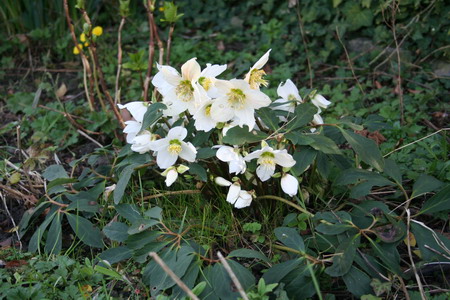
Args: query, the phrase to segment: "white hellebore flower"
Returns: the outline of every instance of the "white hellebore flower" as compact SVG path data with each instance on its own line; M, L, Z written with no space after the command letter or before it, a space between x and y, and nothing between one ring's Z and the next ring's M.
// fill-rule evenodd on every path
M290 154L288 154L286 149L280 150L275 150L269 146L264 142L263 148L255 151L247 155L244 159L247 161L257 158L258 168L257 166L256 172L261 181L266 181L274 174L276 165L279 165L283 167L289 168L295 165L296 162Z
M217 122L211 117L211 109L213 101L212 100L208 100L201 106L193 116L193 117L195 121L194 125L197 130L199 130L207 132L214 128L215 128Z
M319 125L324 124L323 118L320 115L320 108L318 113L314 115L312 122L315 125ZM310 130L312 133L316 131L316 128L312 127L314 128L310 128Z
M134 138L139 132L141 130L143 119L148 107L148 103L141 101L133 101L135 102L130 102L124 105L118 104L119 109L127 109L130 113L134 120L129 120L124 122L126 126L123 131L123 132L127 134L126 141L127 139L127 143L131 144Z
M167 169L161 174L166 177L165 182L167 187L169 187L176 181L178 177L178 173L175 167L171 167Z
M277 93L280 98L272 102L279 105L273 107L273 109L278 110L282 110L291 113L293 113L297 104L302 103L302 99L297 88L293 82L289 78L284 84L280 83L277 90Z
M228 163L229 167L229 172L230 174L235 173L236 175L239 174L244 174L246 170L246 164L243 157L240 153L240 149L236 147L232 147L223 145L224 146L219 146L219 148L217 152L216 153L217 158L222 161Z
M163 95L163 102L168 108L163 112L167 116L175 116L187 110L193 115L203 102L208 99L205 91L200 88L197 81L200 78L201 70L200 66L197 62L195 57L183 64L181 68L181 75L173 68L169 66L158 66L159 71L152 80L152 84L157 87L159 92Z
M298 190L298 185L299 187L298 181L295 177L287 173L283 175L281 179L281 186L283 191L291 197L292 197L297 194Z
M311 100L312 104L319 108L319 113L321 112L320 108L326 108L332 103L326 99L321 95L319 94L315 94L313 98Z
M180 126L171 128L166 137L158 140L154 141L151 146L151 150L155 151L157 156L156 162L159 167L163 169L166 169L170 167L176 162L179 157L189 162L194 162L195 160L197 151L193 145L189 142L187 143L183 141L187 134L187 130Z
M212 118L218 122L226 122L232 120L236 121L239 126L247 125L251 131L255 125L255 120L254 111L259 108L269 106L271 102L270 98L266 95L258 90L251 89L249 84L243 80L233 79L229 81L217 81L216 86L221 94L222 95L213 101L210 112Z
M250 206L251 202L252 202L253 198L252 194L247 191L243 190L241 190L241 187L239 183L232 183L229 181L221 177L216 177L215 180L216 184L220 185L221 186L228 186L230 187L227 195L226 201L234 205L238 209Z
M146 130L140 134L135 136L131 142L131 150L138 153L143 154L151 150L152 150L153 144L157 139L157 136Z
M203 70L201 72L198 82L202 88L206 91L207 95L212 98L217 98L218 96L218 92L216 87L215 86L216 81L217 81L216 77L218 76L226 70L227 66L226 64L224 65L212 65L208 63L207 62L207 67Z
M250 69L248 73L245 76L244 80L249 83L252 89L257 89L259 90L260 85L267 87L268 83L268 81L263 79L263 76L266 75L265 71L263 70L262 69L267 62L268 61L271 49L269 49Z

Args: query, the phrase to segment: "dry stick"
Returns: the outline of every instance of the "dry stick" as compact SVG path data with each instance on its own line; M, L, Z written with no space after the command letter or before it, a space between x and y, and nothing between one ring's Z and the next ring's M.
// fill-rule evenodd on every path
M407 217L407 231L406 236L407 248L409 257L411 264L412 269L414 273L422 299L427 299L422 285L421 280L417 271L412 255L410 240L410 222L411 218L409 209L406 209Z
M92 79L92 71L89 64L88 60L85 55L81 47L79 46L70 15L69 11L68 0L63 0L64 2L64 8L66 19L72 38L73 41L80 54L84 68L85 68L88 75L89 83L90 81L89 93L87 96L89 102L89 106L93 108L94 106L93 82Z
M77 69L54 69L40 68L36 68L32 70L34 72L40 72L59 73L77 73L81 70ZM30 69L30 68L19 67L17 68L0 68L0 70L6 71L10 70L19 71L27 71L27 72L32 71Z
M77 132L79 133L92 142L97 145L101 148L105 147L97 141L95 140L91 137L81 130L78 129Z
M149 85L151 77L153 65L155 48L154 39L155 36L153 28L153 13L151 9L151 0L148 0L145 6L147 13L148 22L149 30L149 50L147 71L143 89L144 89L143 97L143 101L148 101L148 95Z
M366 94L361 85L356 75L354 70L353 65L348 52L344 44L341 39L338 28L336 25L336 32L338 39L342 46L344 50L348 63L352 73L353 77L357 83L359 88L364 95Z
M299 1L297 1L297 9L296 9L298 20L299 18L299 28L301 33L302 39L303 44L305 48L305 51L307 62L309 74L309 83L311 90L313 87L313 77L311 63L309 57L309 53L303 25L303 23L300 11Z
M172 38L174 30L175 24L176 23L172 23L170 26L169 32L168 34L167 47L166 60L166 64L169 65L170 65L170 61L171 47Z
M65 116L70 113L66 113L62 111L54 109L50 107L49 107L39 104L38 107L51 111L59 113ZM91 120L85 118L70 114L72 118L77 119L79 119L92 124L94 123L96 123Z
M114 104L120 103L120 92L119 87L120 77L122 65L122 33L123 27L126 21L126 17L122 16L118 31L118 57L117 59L118 63L118 67L116 75L115 90L115 99Z
M430 53L420 60L419 59L418 63L422 63L427 60L430 56L439 51L440 51L450 48L450 45L447 45L436 49Z
M6 199L3 194L3 193L0 192L0 197L2 198L3 204L8 215L12 223L14 229L15 228L17 227L17 226L14 219L11 214L6 203ZM15 230L16 235L18 239L19 245L20 250L22 250L22 244L20 236L18 232L18 230Z
M168 196L184 194L200 194L201 192L201 190L181 190L179 191L171 191L163 193L156 194L143 197L143 200L147 200L161 197Z
M100 64L99 61L97 53L96 43L92 41L90 48L92 50L92 54L94 62L98 75L102 89L106 97L121 128L124 128L125 126L123 119L108 90L102 69ZM90 19L87 13L84 9L79 9L82 13L83 17L91 29L92 25L92 24ZM67 0L63 1L67 2Z
M396 11L398 7L398 5L396 1L395 0L392 4L392 21L391 27L396 47L397 59L397 70L398 72L397 83L399 90L400 112L401 120L401 125L403 125L405 121L404 118L404 104L402 83L401 70L401 63L399 45L397 39L395 24Z
M155 261L172 279L191 299L196 300L200 300L186 285L164 262L158 255L158 254L154 252L150 252L149 254Z
M249 299L244 290L241 284L235 274L232 270L230 266L223 256L219 250L217 253L217 255L219 258L225 269L229 275L239 293L244 300L249 300Z
M99 88L96 69L96 64L93 58L93 53L91 48L89 48L89 52L91 59L92 57L93 67L94 65L93 73L94 83L95 89L103 111L106 112L106 106L103 100L103 98Z

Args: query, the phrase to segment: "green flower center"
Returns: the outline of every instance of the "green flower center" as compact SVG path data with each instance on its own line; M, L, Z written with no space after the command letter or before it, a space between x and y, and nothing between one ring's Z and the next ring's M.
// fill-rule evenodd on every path
M213 82L212 81L210 78L202 77L200 77L198 81L207 92L211 87Z
M192 100L193 96L194 89L191 83L191 81L187 80L181 80L177 87L175 91L178 98L184 102L188 102Z
M210 117L211 113L211 109L212 105L208 105L205 109L205 115L209 117Z
M275 155L271 152L263 152L259 158L258 160L258 164L262 165L266 165L273 166L275 165Z
M245 105L245 101L246 97L242 90L240 89L231 89L229 93L227 94L228 98L229 105L236 109L242 109Z
M178 154L182 151L181 142L177 139L173 139L175 140L170 140L168 150L169 153L173 155L180 155Z

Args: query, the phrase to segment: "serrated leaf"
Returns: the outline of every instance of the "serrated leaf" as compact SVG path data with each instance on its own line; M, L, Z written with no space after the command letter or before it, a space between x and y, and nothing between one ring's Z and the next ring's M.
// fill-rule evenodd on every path
M100 230L96 227L88 220L83 217L71 214L66 214L67 218L72 229L75 233L79 239L89 246L99 248L103 248L103 244L102 240L103 240Z

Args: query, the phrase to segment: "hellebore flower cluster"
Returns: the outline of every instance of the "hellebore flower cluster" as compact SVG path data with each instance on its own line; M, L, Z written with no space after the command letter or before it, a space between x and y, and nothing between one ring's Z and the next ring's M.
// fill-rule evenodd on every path
M280 122L286 122L294 113L296 106L305 102L294 83L289 79L283 84L279 85L277 91L279 99L273 101L259 88L267 87L269 82L265 79L264 65L269 61L270 49L252 66L242 79L225 80L217 78L227 69L227 65L207 64L203 71L195 57L189 60L181 66L181 73L169 65L157 65L158 72L153 78L152 82L160 96L158 97L165 108L161 111L161 122L157 121L143 129L144 120L149 104L138 101L123 105L119 104L119 108L128 110L133 118L125 122L124 132L132 151L142 154L149 153L155 158L156 164L162 170L161 175L165 177L166 186L170 186L178 180L180 174L193 170L203 163L210 179L220 186L229 188L226 201L238 208L248 207L256 197L258 182L265 183L272 179L280 178L281 190L292 198L299 192L299 179L290 173L296 162L291 154L295 149L288 146L286 140L276 138L272 135L258 143L244 142L240 143L228 142L223 144L231 129L237 127L243 135L246 131L251 136L257 130L265 130L265 124L258 116L258 110L264 108L283 112L277 115ZM324 123L319 113L331 103L320 95L314 92L304 97L317 107L318 111L310 123L315 125ZM215 154L204 156L206 152Z

